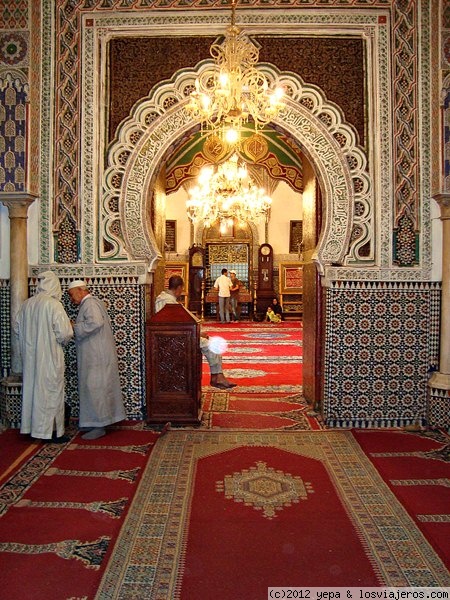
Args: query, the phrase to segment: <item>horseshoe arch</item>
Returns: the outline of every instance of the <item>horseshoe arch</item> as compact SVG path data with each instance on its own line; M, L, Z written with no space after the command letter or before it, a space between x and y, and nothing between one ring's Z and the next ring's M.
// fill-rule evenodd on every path
M103 231L107 234L116 256L121 255L136 260L145 260L153 271L161 256L148 218L151 195L149 191L159 171L161 162L172 150L177 141L199 123L186 110L189 95L199 74L213 65L210 60L200 62L195 69L178 71L171 79L156 86L147 97L138 102L127 119L119 127L117 137L108 150L108 164L103 181L102 215ZM339 107L327 100L319 88L305 84L299 76L288 72L280 72L274 65L260 64L269 81L284 87L286 91L285 106L273 122L275 126L289 133L299 144L313 166L322 188L324 213L322 231L314 257L322 274L326 265L343 263L353 255L357 246L371 238L370 218L373 211L371 199L372 185L367 169L367 160L363 151L357 144L356 134L351 126L345 122ZM112 225L120 219L120 235L116 234ZM352 232L355 226L359 226L360 235L353 239ZM116 204L119 209L107 209Z

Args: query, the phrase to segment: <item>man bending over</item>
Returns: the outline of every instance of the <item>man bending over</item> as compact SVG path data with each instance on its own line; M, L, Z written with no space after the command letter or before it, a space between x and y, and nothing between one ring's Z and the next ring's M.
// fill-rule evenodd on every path
M223 373L222 362L222 356L211 351L209 344L208 336L201 333L200 342L200 348L208 363L210 368L211 378L210 385L217 388L224 389L229 389L237 386L227 380ZM159 312L166 304L178 304L178 298L183 294L184 282L182 278L174 275L169 278L169 289L161 292L155 301L155 313Z

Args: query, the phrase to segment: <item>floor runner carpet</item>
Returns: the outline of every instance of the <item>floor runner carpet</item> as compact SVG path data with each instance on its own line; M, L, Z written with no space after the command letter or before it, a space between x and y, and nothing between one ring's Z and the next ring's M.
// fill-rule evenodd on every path
M450 436L442 432L436 431L411 433L398 431L362 430L354 430L354 436L376 468L381 476L441 557L450 570Z
M0 484L20 469L21 465L35 453L39 448L41 444L32 442L28 436L19 436L17 430L7 429L0 433Z
M114 427L106 436L94 441L82 440L74 428L68 430L73 440L67 444L35 444L32 453L22 464L0 483L0 525L1 597L11 600L30 598L34 600L60 600L68 598L93 598L110 552L121 526L157 436L154 432L144 430L141 423ZM27 439L16 431L8 431L8 437L16 439L16 445L28 445Z
M209 386L209 369L207 363L203 364L203 425L209 428L236 429L270 429L297 430L320 429L321 425L317 419L308 415L309 409L302 396L302 327L300 322L283 322L279 324L261 323L238 323L225 324L206 323L203 330L211 336L223 337L228 343L228 349L223 358L224 370L227 377L238 386L232 390L220 392Z
M449 586L450 576L443 563L355 441L350 432L261 432L177 431L170 432L156 444L96 596L97 600L127 599L178 600L211 599L232 600L259 600L266 597L269 586Z

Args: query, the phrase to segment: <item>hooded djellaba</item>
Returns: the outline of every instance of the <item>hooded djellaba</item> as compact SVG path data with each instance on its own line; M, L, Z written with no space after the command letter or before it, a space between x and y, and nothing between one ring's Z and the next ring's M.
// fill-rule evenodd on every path
M69 319L61 303L62 292L58 278L51 270L39 274L36 295L25 301L19 311L15 325L15 331L18 336L23 366L23 389L21 433L30 434L34 438L49 440L58 441L63 439L64 429L64 374L65 368L63 346L68 343L73 336L73 330Z

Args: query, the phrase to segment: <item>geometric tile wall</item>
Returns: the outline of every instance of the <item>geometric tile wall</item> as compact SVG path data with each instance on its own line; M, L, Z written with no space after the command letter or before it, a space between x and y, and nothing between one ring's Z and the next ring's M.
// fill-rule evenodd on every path
M135 277L109 278L86 278L91 292L105 303L111 322L117 348L120 378L127 418L132 419L145 419L145 361L144 326L145 322L144 301L144 288ZM0 346L2 371L5 376L9 371L9 286L0 280L0 311L1 323ZM66 400L72 407L73 415L78 415L79 401L77 387L77 370L75 344L71 342L65 349L65 374L66 382L65 386ZM60 279L63 295L62 302L70 319L75 319L78 308L72 305L66 291L70 279ZM13 422L20 421L20 406L18 404ZM30 295L34 294L36 280L30 280Z
M440 283L343 282L334 284L326 293L326 325L324 415L326 424L332 427L367 427L400 426L416 422L424 424L426 419L427 382L431 372L437 368L439 351L439 323Z
M445 429L450 433L450 391L432 388L429 393L430 395L428 405L428 423L433 427L439 427Z
M326 425L330 427L377 427L400 426L417 421L423 425L427 420L428 377L438 364L440 283L336 282L326 291L326 310L325 383L323 409ZM121 383L128 419L145 419L145 333L144 286L139 283L137 277L125 277L115 278L99 277L86 280L92 293L105 302L112 323L118 354ZM3 375L7 374L9 366L9 283L0 280L0 362ZM72 406L74 415L78 414L78 400L75 346L71 343L66 349L66 399ZM433 423L442 422L442 412L448 410L448 400L436 396L431 403L432 413L428 417ZM70 302L65 292L62 300L70 318L75 318L77 309ZM62 289L66 290L70 279L61 279ZM33 293L35 279L29 289Z
M9 280L0 279L0 373L1 377L5 377L9 375L10 367L10 293Z
M120 379L127 417L131 419L141 419L145 417L145 348L144 337L145 333L144 288L135 277L119 278L86 278L90 292L104 302L110 319L116 343L118 358ZM79 403L77 385L76 354L74 343L70 343L66 348L66 399L72 407L74 415L78 415L78 409ZM75 320L78 308L71 304L68 294L63 293L63 304L70 318ZM67 288L67 284L70 280L60 280L64 293Z

